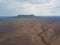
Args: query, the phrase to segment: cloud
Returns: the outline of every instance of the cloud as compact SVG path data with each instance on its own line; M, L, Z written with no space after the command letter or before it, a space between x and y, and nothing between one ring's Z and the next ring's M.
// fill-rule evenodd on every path
M23 14L28 14L41 15L48 15L46 16L50 15L52 16L53 15L60 15L60 7L59 3L60 5L60 0L0 0L0 15L10 15L8 16L12 15Z
M34 4L40 4L50 2L52 0L16 0L22 2L26 2Z

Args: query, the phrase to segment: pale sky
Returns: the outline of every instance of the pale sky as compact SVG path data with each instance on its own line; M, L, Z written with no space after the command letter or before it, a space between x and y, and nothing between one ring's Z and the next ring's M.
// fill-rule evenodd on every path
M33 14L37 16L60 16L60 0L0 0L0 16L14 16L20 14L26 14L24 15L29 14Z

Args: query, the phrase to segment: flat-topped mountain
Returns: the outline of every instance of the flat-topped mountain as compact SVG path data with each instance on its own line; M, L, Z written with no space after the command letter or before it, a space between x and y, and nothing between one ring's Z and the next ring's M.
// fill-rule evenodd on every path
M31 18L36 16L33 15L19 15L14 18Z

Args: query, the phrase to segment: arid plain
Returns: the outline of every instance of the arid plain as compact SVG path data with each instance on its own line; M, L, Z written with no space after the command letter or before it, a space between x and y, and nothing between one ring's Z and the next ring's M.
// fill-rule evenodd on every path
M43 18L39 17L41 18L14 18L4 19L0 19L0 45L60 45L60 18L55 18L57 17L53 18L48 18L44 17L46 18L42 17Z

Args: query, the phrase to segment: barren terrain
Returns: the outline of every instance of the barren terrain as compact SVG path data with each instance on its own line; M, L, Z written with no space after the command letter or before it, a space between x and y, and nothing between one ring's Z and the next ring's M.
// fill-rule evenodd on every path
M1 18L0 23L0 45L60 45L60 19L56 18L58 19L46 18L10 18L12 19L2 20Z

